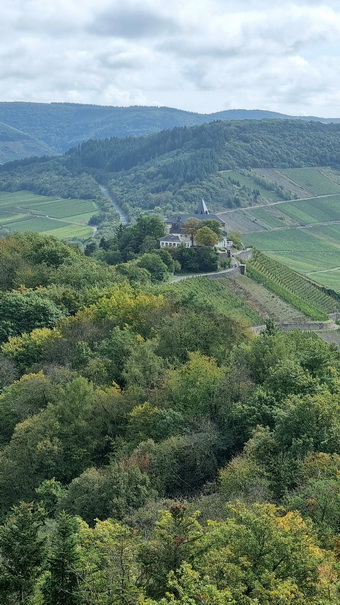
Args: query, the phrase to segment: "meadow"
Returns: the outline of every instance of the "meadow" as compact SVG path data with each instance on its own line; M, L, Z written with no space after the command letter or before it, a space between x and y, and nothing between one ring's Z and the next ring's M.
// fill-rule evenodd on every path
M245 234L242 238L246 245L253 246L264 251L268 255L295 270L310 276L314 280L327 287L340 292L340 247L340 224L333 224L307 228L291 228L279 230Z
M91 200L73 199L62 199L43 196L24 191L19 191L14 193L0 192L0 227L10 232L21 232L32 231L49 234L59 238L67 239L74 238L87 238L93 234L93 228L87 225L90 218L99 211L95 202Z

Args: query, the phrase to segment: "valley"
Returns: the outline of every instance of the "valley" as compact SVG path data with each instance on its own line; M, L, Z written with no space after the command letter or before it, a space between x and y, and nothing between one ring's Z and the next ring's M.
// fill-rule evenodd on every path
M63 156L55 158L28 159L3 165L0 169L1 195L14 198L1 198L0 225L2 231L32 231L48 232L61 238L86 240L95 234L112 234L122 218L128 223L134 222L141 213L166 215L194 210L199 199L204 198L210 208L226 221L228 231L240 231L245 246L253 246L297 271L307 275L324 286L340 292L340 157L338 145L340 124L268 119L218 122L189 127L180 127L146 136L87 141ZM87 224L92 215L98 214L92 226ZM39 199L36 206L35 194L49 196ZM63 107L72 113L77 109Z

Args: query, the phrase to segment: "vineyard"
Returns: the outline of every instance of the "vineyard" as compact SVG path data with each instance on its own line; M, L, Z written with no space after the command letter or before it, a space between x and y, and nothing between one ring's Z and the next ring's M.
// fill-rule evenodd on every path
M280 169L280 173L313 195L318 195L340 193L340 185L333 180L333 175L328 175L326 171L322 168L317 168L307 167L305 168Z
M284 265L256 250L252 259L247 264L248 275L269 289L292 305L297 309L314 320L324 321L328 319L328 313L339 311L340 301L340 296L331 292L327 292L322 288L307 278L293 271Z
M27 191L20 191L13 193L0 192L0 227L10 232L20 232L33 231L53 235L59 238L88 237L92 234L93 229L87 225L89 219L98 212L98 208L94 201L78 199L61 199L38 195Z
M258 325L263 323L263 317L254 311L237 295L228 289L228 280L224 279L218 280L214 280L206 278L190 278L168 285L156 286L157 291L163 292L176 298L180 299L187 298L195 302L199 308L203 308L207 310L212 309L216 312L224 314L239 320L244 321L252 325Z

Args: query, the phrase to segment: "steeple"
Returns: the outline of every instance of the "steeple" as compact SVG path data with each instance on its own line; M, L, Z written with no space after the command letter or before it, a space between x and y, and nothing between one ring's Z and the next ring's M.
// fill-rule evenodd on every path
M201 201L198 206L195 212L195 214L200 214L198 215L207 214L208 216L209 212L203 198L202 197Z

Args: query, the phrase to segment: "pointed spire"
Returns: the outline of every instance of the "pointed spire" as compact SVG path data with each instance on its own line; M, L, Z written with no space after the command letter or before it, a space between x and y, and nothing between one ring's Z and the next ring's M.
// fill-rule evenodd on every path
M199 215L205 214L209 214L209 212L203 198L202 197L201 201L198 206L196 210L195 214L201 214Z

